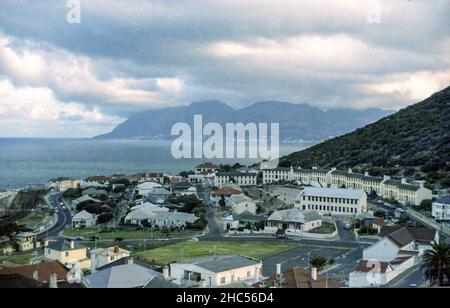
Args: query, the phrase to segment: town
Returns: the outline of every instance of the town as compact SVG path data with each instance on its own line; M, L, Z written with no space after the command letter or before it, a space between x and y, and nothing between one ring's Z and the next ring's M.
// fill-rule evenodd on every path
M0 286L51 288L207 288L213 287L276 288L356 288L379 287L425 287L444 283L439 273L433 272L433 254L442 253L450 233L450 198L445 190L436 190L424 181L386 176L374 176L349 170L289 167L266 168L263 163L250 166L234 165L219 165L205 161L191 170L173 176L162 172L146 172L130 175L96 175L83 179L60 178L51 180L46 186L13 191L0 191Z

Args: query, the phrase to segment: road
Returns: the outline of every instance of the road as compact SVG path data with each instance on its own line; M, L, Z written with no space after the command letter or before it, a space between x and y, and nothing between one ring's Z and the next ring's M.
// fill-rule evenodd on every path
M421 266L417 266L408 271L407 269L407 271L396 278L387 285L384 287L391 288L412 288L426 286L428 285L428 282L423 272L420 267Z
M71 214L69 210L64 210L61 205L63 198L63 193L57 193L59 194L50 195L48 198L51 208L57 211L57 222L51 228L46 231L42 232L38 234L38 238L41 239L55 238L59 237L59 233L63 231L66 225L71 225Z

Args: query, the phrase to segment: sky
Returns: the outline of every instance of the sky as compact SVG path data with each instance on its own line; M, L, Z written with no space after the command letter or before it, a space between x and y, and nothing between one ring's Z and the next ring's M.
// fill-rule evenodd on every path
M222 100L237 109L257 101L276 100L309 104L324 109L344 107L360 109L374 107L397 110L419 101L450 84L450 0L328 0L314 1L292 0L82 0L0 0L0 137L88 137L107 132L132 114L143 110L188 104L194 101Z

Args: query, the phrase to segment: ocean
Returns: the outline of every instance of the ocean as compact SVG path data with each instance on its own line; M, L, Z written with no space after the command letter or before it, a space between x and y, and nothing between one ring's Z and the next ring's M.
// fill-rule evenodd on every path
M139 172L162 172L170 174L177 174L182 171L191 169L204 160L200 159L174 159L170 151L171 143L167 141L108 141L88 139L38 139L16 138L0 138L0 189L18 189L47 183L49 179L65 176L82 179L92 175L133 174ZM309 143L290 144L280 144L280 155L284 155L313 145ZM227 163L232 164L236 162L246 165L257 162L257 160L245 159L243 160L213 160L217 163Z

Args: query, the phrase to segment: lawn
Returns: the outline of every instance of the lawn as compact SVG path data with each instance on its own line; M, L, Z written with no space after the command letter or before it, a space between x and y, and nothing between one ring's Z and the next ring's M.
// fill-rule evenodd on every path
M30 264L31 258L32 260L35 256L36 255L28 254L15 254L17 255L6 256L0 257L0 260L4 262L15 263L13 264L22 265L26 265Z
M336 229L335 230L335 225L332 223L327 222L323 222L321 226L310 230L310 233L321 234L328 234L333 233Z
M117 238L130 239L147 239L170 238L189 238L197 236L201 233L200 232L192 231L172 231L167 233L163 233L158 231L134 230L101 231L97 233L97 229L87 229L77 230L71 229L63 231L65 236L74 237L82 237L88 239L93 236L97 236L98 233L99 239L113 239Z
M147 251L146 253L148 261L157 264L162 265L177 261L188 260L203 256L218 254L237 254L257 259L261 259L293 248L298 244L290 243L256 242L221 242L199 241L186 241L183 242ZM146 252L141 252L135 255L139 257L144 258Z

